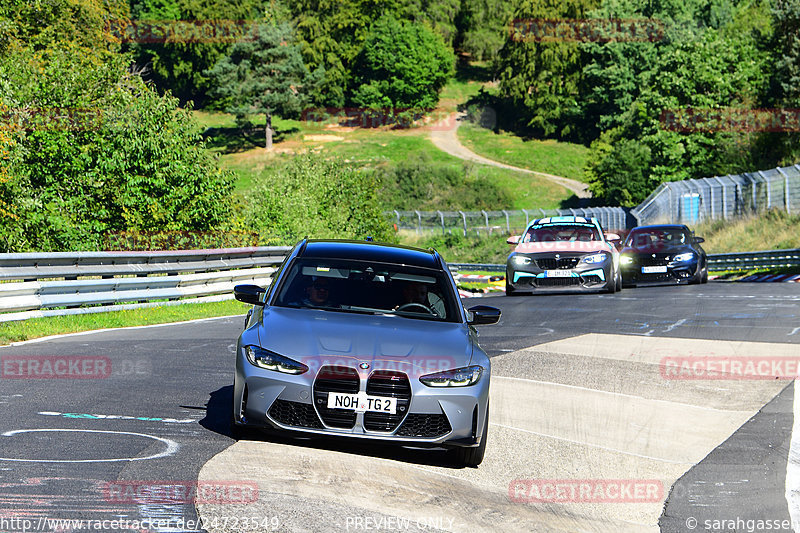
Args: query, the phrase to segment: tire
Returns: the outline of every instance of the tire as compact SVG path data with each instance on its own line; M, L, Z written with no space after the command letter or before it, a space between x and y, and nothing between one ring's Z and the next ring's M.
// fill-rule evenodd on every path
M487 400L487 411L484 424L480 446L469 448L466 447L454 448L453 453L457 461L467 467L476 468L481 464L484 458L488 434L489 410L489 404Z
M704 268L700 283L703 284L709 283L708 282L708 272L707 268L708 267Z
M232 403L230 412L229 431L232 438L236 440L258 440L259 432L253 427L247 425L236 423L234 412L234 406Z
M505 292L506 296L518 296L521 294L514 288L508 283L508 279L506 277L505 288Z
M606 288L604 292L608 293L609 294L614 294L618 289L618 277L615 273L614 278L614 279L608 282Z

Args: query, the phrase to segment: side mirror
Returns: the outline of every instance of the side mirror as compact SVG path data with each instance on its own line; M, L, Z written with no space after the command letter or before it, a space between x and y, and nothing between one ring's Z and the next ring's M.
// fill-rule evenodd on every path
M494 324L498 322L501 316L501 311L498 309L490 306L478 305L468 309L468 324L473 325L485 325Z
M520 241L520 236L518 235L514 235L516 236L511 236L507 239L507 243L513 245L515 245L519 243Z
M605 236L606 240L611 241L621 241L621 236L615 233L605 233Z
M262 306L265 304L261 300L261 296L266 292L263 287L246 284L241 285L236 285L234 288L234 295L236 300L249 304Z
M704 238L700 237L694 237L694 243L699 244L705 242Z

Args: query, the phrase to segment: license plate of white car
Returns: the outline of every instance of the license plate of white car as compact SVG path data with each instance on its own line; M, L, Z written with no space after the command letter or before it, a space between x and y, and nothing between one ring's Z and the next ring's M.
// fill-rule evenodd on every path
M363 392L356 394L341 393L329 392L327 407L330 409L339 409L354 410L357 412L379 412L391 414L396 414L396 408L397 398L391 398L370 396Z
M641 270L643 274L660 273L666 273L667 271L667 266L642 266Z
M552 278L556 277L561 278L565 278L572 277L572 270L545 270L545 277Z

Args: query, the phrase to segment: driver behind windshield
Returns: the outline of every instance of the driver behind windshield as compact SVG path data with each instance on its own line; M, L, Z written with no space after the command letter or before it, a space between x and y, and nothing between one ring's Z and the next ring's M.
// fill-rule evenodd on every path
M326 279L321 277L311 278L311 282L306 286L305 291L306 297L302 300L302 305L308 307L339 307L330 301L330 282Z
M433 311L433 313L440 317L445 317L445 308L444 303L440 297L434 293L429 292L428 284L414 281L404 281L402 288L402 303L396 307L395 310L401 309L416 312L427 310Z

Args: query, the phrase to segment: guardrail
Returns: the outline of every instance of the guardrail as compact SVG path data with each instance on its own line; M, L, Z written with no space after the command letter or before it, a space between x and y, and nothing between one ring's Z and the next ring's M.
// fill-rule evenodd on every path
M708 255L708 265L709 271L716 272L731 270L748 270L758 268L773 268L800 267L800 248L790 250L774 250L750 252L739 252ZM454 263L449 265L452 269L468 271L481 271L498 272L505 271L505 264L474 264Z
M248 283L267 286L276 267L283 260L290 247L256 247L252 248L155 252L101 252L0 254L0 322L23 320L27 318L92 313L134 308L225 300L233 298L232 291L235 284ZM738 270L800 266L800 249L719 254L709 254L709 271ZM484 264L450 263L450 268L457 271L505 271L505 264Z
M716 254L710 254L708 257L709 271L714 271L737 270L748 270L756 268L782 268L787 267L800 266L800 249L795 249L791 250L777 250Z
M20 320L35 317L92 313L151 306L231 299L233 287L239 283L269 284L276 265L283 261L290 247L255 247L247 248L153 252L77 252L0 254L0 322Z

